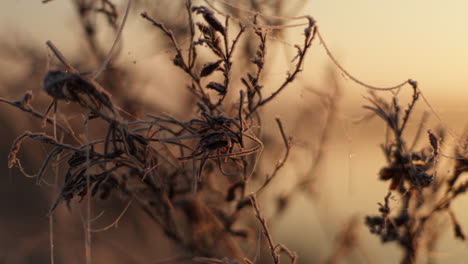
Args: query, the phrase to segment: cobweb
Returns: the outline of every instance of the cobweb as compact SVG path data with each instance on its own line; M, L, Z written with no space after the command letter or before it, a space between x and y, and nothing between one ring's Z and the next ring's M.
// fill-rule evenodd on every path
M384 137L375 136L367 138L363 130L375 130L375 125L384 131L384 126L375 119L369 121L369 117L366 113L351 117L338 104L335 123L330 141L324 148L323 165L315 172L322 174L321 178L332 178L323 180L328 185L323 190L319 190L319 203L311 206L309 201L299 200L298 205L292 210L291 215L282 219L278 225L279 233L287 239L292 241L291 234L303 231L305 225L311 225L310 221L318 226L315 231L321 232L320 240L325 239L332 240L338 226L343 224L343 218L352 214L356 211L360 214L368 213L370 203L373 211L382 196L379 191L388 187L379 186L374 194L366 194L368 187L376 185L378 169L386 162L383 158L377 159L369 157L381 155L378 148L378 141L368 144L372 140L383 140ZM276 31L302 29L308 24L309 16L274 16L252 10L249 6L238 1L218 0L205 0L204 2L222 16L227 16L226 7L237 12L229 12L229 17L233 20L243 24L258 28L266 32L270 32L269 39L286 50L294 49L295 44L287 40L284 35L274 33ZM362 90L350 93L365 93L372 91L390 97L398 97L411 88L418 80L412 80L410 75L407 80L397 80L395 85L385 86L366 82L366 76L358 77L353 74L351 62L348 67L344 67L327 44L326 33L322 33L317 25L317 38L314 43L328 59L334 70L339 73L335 75L340 85L345 89L358 88ZM465 141L441 116L439 112L430 102L425 95L424 87L417 87L424 105L422 111L427 111L430 117L436 120L436 124L422 122L423 131L439 126L447 132L453 145L463 146ZM296 136L293 129L289 129L295 139L298 156L310 154L306 149L311 146L316 153L320 143L313 140L309 142L300 135ZM290 241L297 250L307 255L307 248L301 242L317 243L317 240L304 238L300 242ZM444 259L449 255L460 256L462 252L446 249L448 251L430 253ZM467 159L449 154L451 147L443 147L440 155L449 160L462 159ZM373 260L378 259L378 255L371 252L378 247L366 244L369 248L363 250L366 257ZM297 169L289 168L288 172L295 173L308 173L307 169ZM252 24L252 20L255 16L262 17L264 23ZM310 89L312 93L319 96L328 96L326 92ZM306 168L311 158L306 158L298 162ZM325 126L327 117L317 121L318 126ZM168 53L169 49L162 49L157 53L162 54ZM411 121L414 127L418 127L419 122ZM382 162L374 165L366 164L375 161ZM303 215L315 215L323 213L324 217ZM442 145L450 144L450 140L445 140ZM342 219L333 219L327 222L331 217L337 217ZM182 45L190 39L181 40ZM359 207L365 203L365 210ZM312 159L317 158L316 154L312 154ZM419 118L416 113L412 118ZM302 211L309 211L312 206L312 213ZM377 239L370 238L367 242ZM321 21L315 21L319 26ZM347 85L352 82L357 85ZM304 73L308 71L306 66ZM425 136L421 141L426 140ZM321 131L320 127L316 131Z
M368 186L375 186L375 183L368 183L371 179L378 181L376 176L379 168L384 165L385 160L376 158L380 154L377 142L369 146L369 142L376 140L383 140L384 137L373 135L366 137L368 134L362 132L363 129L376 130L375 126L379 127L378 121L370 120L372 116L364 113L359 117L352 117L339 110L336 116L335 130L341 131L339 143L332 142L326 147L327 157L322 173L329 175L338 174L343 174L347 176L328 180L328 184L332 185L320 191L325 192L330 191L332 198L328 197L328 201L316 206L314 214L322 214L331 207L352 214L353 209L365 214L359 206L369 207L369 202L362 201L371 197L379 197L371 191L367 190ZM365 76L360 78L352 74L352 62L348 68L341 64L327 44L326 39L323 35L318 25L316 44L328 58L330 63L343 79L338 82L352 82L357 85L341 84L347 89L363 89L357 92L373 92L388 98L408 96L411 87L416 87L421 99L416 113L412 116L410 133L414 140L412 144L412 149L428 141L426 137L417 135L426 134L421 131L446 131L446 138L440 142L440 162L449 162L446 160L466 160L466 156L458 156L453 153L453 146L464 149L466 139L458 134L441 116L438 110L430 102L426 96L424 87L419 87L416 80L412 80L410 77L391 86L382 86L365 82ZM236 1L218 0L205 0L205 2L219 14L223 16L228 16L221 8L227 6L244 14L244 18L229 15L232 19L247 25L253 17L258 16L277 23L250 25L269 32L294 28L303 28L311 18L307 16L277 16L269 15L255 11ZM438 248L426 254L432 259L448 260L452 257L461 257L465 249L459 245L452 247L446 245L453 245L451 234L444 237ZM327 238L327 232L337 227L317 217L306 218L321 227L317 231L321 240ZM295 45L280 36L271 34L270 39L284 46L292 47ZM377 256L362 252L362 258L371 263L376 261ZM394 254L389 257L387 253L383 253L386 260L398 261ZM362 251L382 250L372 245L365 244L370 247ZM290 217L286 224L297 223L297 218ZM279 232L286 237L291 234L290 230ZM303 203L298 207L305 208L310 208L310 204ZM308 251L299 242L296 246L301 250ZM334 216L344 217L345 213L335 213ZM341 221L331 221L336 225L342 225ZM380 164L373 165L369 163L380 161ZM307 222L299 221L298 227ZM295 213L295 217L301 218L301 214ZM434 173L436 178L438 173L437 168ZM333 213L325 213L330 218ZM379 199L370 203L375 205ZM431 118L436 122L427 122ZM375 150L365 150L371 147ZM338 183L342 187L335 187ZM381 191L382 187L376 187ZM351 195L356 197L350 199ZM301 232L299 227L297 233Z

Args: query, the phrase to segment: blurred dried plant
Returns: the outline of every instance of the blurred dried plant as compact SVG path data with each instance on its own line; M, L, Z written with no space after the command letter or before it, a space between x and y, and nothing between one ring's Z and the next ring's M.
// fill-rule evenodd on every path
M450 170L437 169L437 162L440 156L447 157L441 153L441 144L444 140L445 131L440 130L437 134L428 129L428 145L419 151L414 151L415 142L409 144L405 132L406 126L417 102L421 95L416 82L409 79L408 83L413 87L413 93L412 100L403 112L396 94L390 103L373 93L368 99L372 105L363 107L372 111L385 122L388 130L386 141L381 147L388 163L379 173L380 180L391 182L383 204L379 203L379 216L366 216L365 222L371 233L378 235L383 243L396 242L401 246L404 252L401 264L418 263L425 242L428 248L433 248L437 237L432 235L435 231L441 229L437 224L438 215L443 212L447 213L450 218L456 238L465 240L465 235L450 206L452 201L466 191L467 182L459 182L459 175L466 170L466 142L455 150L455 162ZM415 141L420 139L426 117L422 116L419 128L415 137ZM396 201L396 205L390 205Z

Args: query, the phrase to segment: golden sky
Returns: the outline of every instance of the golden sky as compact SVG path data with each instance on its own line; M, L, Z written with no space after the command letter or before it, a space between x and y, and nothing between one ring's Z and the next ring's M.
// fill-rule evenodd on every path
M359 77L376 84L387 85L409 78L417 79L423 89L442 96L446 96L450 93L457 97L461 95L467 96L466 89L468 82L468 69L467 65L468 53L468 17L466 13L468 9L468 1L459 0L455 1L416 0L408 1L399 0L389 1L361 0L346 1L342 0L328 0L326 1L311 1L311 12L318 21L324 35L332 49L340 55L342 63L352 72Z
M410 78L417 80L428 97L436 103L441 98L452 101L456 105L461 104L468 95L466 91L468 86L468 15L468 1L464 0L439 1L433 0L394 0L390 1L368 0L309 0L306 6L298 15L312 15L318 22L322 33L330 48L343 65L355 76L377 86L389 86ZM49 39L62 39L66 44L79 29L73 26L75 17L68 0L55 0L45 6L40 0L1 0L0 9L0 25L8 31L18 32L24 36L33 37L39 46ZM323 49L315 49L312 58L325 63ZM349 80L344 82L360 93L365 92L362 88L352 85ZM238 1L227 0L233 4Z

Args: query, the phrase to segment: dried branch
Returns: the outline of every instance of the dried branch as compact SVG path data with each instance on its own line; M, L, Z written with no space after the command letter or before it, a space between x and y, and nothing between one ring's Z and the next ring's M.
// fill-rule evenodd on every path
M271 255L273 259L273 263L278 264L280 263L280 256L279 252L284 252L289 256L291 263L295 264L297 260L297 256L296 253L290 250L283 245L279 244L275 244L272 237L265 220L260 210L255 194L249 195L249 199L254 210L256 216L262 227L262 232L267 239L268 245L270 249Z

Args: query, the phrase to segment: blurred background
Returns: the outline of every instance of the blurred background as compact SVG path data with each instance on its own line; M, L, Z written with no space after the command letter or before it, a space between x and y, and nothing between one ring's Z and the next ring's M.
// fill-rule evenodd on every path
M368 113L363 107L367 91L344 76L330 61L317 39L306 59L304 70L298 80L264 109L265 138L272 140L278 136L273 117L281 117L288 134L294 137L291 157L278 179L262 200L267 218L275 213L270 201L289 190L302 175L309 173L319 150L323 148L324 157L314 170L316 180L310 194L298 194L283 214L270 220L275 239L298 253L300 263L323 263L334 252L340 232L354 218L358 245L341 263L398 263L402 253L396 245L381 244L378 237L371 235L363 223L364 215L375 214L388 189L388 183L379 181L377 175L386 162L379 148L385 137L385 124L376 118L362 120ZM427 104L420 100L409 124L408 133L412 139L424 111L429 111L429 121L424 124L425 129L445 127L460 135L466 124L466 105L468 78L468 28L468 2L459 0L447 2L433 1L310 0L280 1L216 0L207 2L239 19L248 19L256 9L252 2L258 2L261 12L273 16L295 16L310 15L316 19L322 36L342 66L359 79L376 86L392 86L410 78L417 80L423 93L443 122L438 120ZM95 52L87 40L74 3L79 1L55 0L43 5L40 1L18 0L3 0L0 4L0 96L13 101L20 99L27 90L33 90L35 107L43 113L49 100L41 89L41 78L48 68L45 41L52 40L68 59L85 71L94 70L103 58L91 54L101 54L110 48L114 33L102 17L91 21L98 29L95 41L99 51ZM112 73L123 80L112 93L122 107L132 112L169 113L174 116L185 116L190 95L184 86L186 80L182 72L171 64L173 51L162 34L138 16L144 10L174 31L183 45L187 42L185 23L184 1L141 1L134 5L123 33L122 43ZM25 130L41 131L40 121L5 104L0 104L1 135L0 168L0 263L49 263L50 244L49 220L46 215L58 192L54 186L39 186L16 170L6 168L8 152L14 139ZM160 260L176 256L174 246L160 240L161 232L138 208L131 207L117 227L93 235L93 250L96 263L156 263ZM58 263L84 263L84 236L78 211L61 206L56 214L53 232ZM271 34L268 53L271 59L263 82L272 85L283 79L292 66L291 60L295 55L294 45L302 40L303 27L286 27ZM435 250L426 256L437 263L463 263L468 257L467 244L454 239L447 217L445 230ZM126 203L117 199L101 203L105 215L95 225L104 227L119 215ZM31 143L30 151L21 151L22 158L28 161L26 168L37 169L46 153L44 149ZM454 208L462 225L468 225L468 215L463 204L467 202L466 197L455 201ZM262 163L272 164L282 156L282 148L278 147L263 153ZM411 98L411 91L406 87L398 93L404 106ZM272 19L272 23L296 24L304 21ZM122 12L125 1L116 1L118 11ZM383 92L381 96L391 98L391 92ZM72 122L79 123L81 119L71 116ZM202 1L193 1L195 5L207 5ZM326 142L323 146L323 133L327 133ZM333 102L323 101L323 94Z

